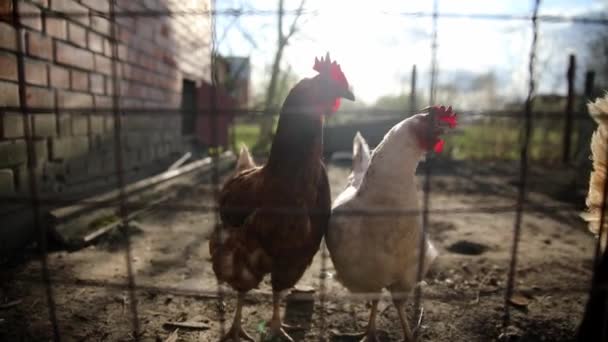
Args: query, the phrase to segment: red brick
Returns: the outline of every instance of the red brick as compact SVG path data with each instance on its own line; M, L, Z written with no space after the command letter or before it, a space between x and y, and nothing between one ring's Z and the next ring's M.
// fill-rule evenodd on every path
M112 57L112 52L113 54L112 48L113 48L112 44L109 39L103 39L104 43L103 45L104 49L103 54L108 57Z
M93 59L93 55L90 51L78 48L59 42L55 42L56 62L69 65L78 67L84 69L93 69L94 64Z
M103 53L104 49L104 38L98 34L91 31L88 31L88 45L89 49L95 52L102 53Z
M110 21L104 18L96 16L92 16L91 19L91 28L95 31L100 33L106 36L110 36L111 34L111 26L112 28Z
M5 48L11 50L16 50L16 32L12 26L4 22L0 22L0 47Z
M59 66L54 65L50 65L50 83L53 88L65 89L69 88L70 84L70 78L68 70Z
M65 91L58 92L57 101L58 108L60 109L69 108L67 109L76 108L91 108L93 103L91 94L80 93Z
M10 22L12 22L12 13L13 5L11 0L4 0L0 1L0 20Z
M87 46L87 42L86 31L83 27L77 24L73 23L69 22L71 23L68 23L68 37L69 41L70 41L76 45L81 47L85 47Z
M106 94L109 95L113 95L114 86L111 77L106 77L106 83L105 81L106 89Z
M0 79L11 80L18 81L17 65L16 56L12 54L0 53Z
M128 59L128 49L126 45L122 44L118 45L118 56L119 60L123 61L127 61Z
M137 25L136 24L136 20L134 17L124 16L117 16L116 21L121 28L121 29L124 28L131 31L135 31Z
M96 94L104 94L105 92L105 88L104 77L103 75L91 73L90 76L90 84L91 92L92 92Z
M94 10L102 12L109 12L110 10L110 5L109 0L82 0L81 2L86 6Z
M52 39L47 36L32 32L26 32L27 42L27 48L29 55L34 56L45 59L51 59L53 50L52 45Z
M54 100L54 95L52 91L44 88L41 88L28 86L26 89L26 102L29 107L42 108L48 108L52 110L54 106L55 101Z
M83 24L88 27L89 23L89 13L88 9L80 4L73 0L53 0L51 3L51 9L58 12L64 12L72 14L70 18Z
M109 76L112 72L112 63L110 58L105 57L101 55L96 54L95 57L95 70L98 72L103 73Z
M22 25L28 27L41 31L42 29L42 20L41 13L40 9L36 6L26 2L21 1L19 4L19 12L21 17L20 20Z
M19 106L20 102L19 100L18 85L15 83L0 81L0 106Z
M56 38L63 39L67 39L67 23L65 19L59 18L49 17L45 17L46 29L46 34Z
M83 91L88 91L89 86L88 83L88 73L75 70L71 70L70 75L71 73L71 86L72 90Z
M26 61L25 66L25 74L26 82L30 84L46 86L48 83L48 77L47 64L45 63L29 60L31 61Z
M111 109L112 107L112 97L108 96L104 96L96 95L94 96L95 102L95 107L98 109Z

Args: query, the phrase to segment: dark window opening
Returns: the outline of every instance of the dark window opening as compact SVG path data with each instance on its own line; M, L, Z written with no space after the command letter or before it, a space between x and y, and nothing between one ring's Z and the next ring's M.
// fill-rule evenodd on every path
M194 81L188 80L183 80L182 91L181 109L182 117L182 135L194 135L196 127L196 85Z

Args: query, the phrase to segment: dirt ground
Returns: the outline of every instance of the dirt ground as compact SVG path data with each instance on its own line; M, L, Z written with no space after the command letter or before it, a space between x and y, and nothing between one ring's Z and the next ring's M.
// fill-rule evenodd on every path
M440 210L431 214L429 232L441 254L422 286L424 313L421 334L424 341L494 341L500 336L504 304L504 292L509 264L515 214L513 210L517 191L517 163L438 163L433 170L430 201L432 209ZM196 322L199 328L178 328L178 341L218 341L221 327L227 328L231 322L235 301L234 295L228 288L222 288L223 303L218 296L218 288L209 263L207 239L214 222L213 214L189 210L161 209L139 219L131 229L131 264L137 287L134 291L141 341L165 341L176 329L167 322ZM532 174L528 202L532 207L523 218L516 276L516 298L510 308L512 326L508 330L512 341L571 341L583 310L590 278L594 240L576 214L581 206L580 189L576 204L559 201L560 189L555 182L564 180L564 176L553 169L538 168ZM126 245L113 234L94 245L76 252L53 252L48 259L56 317L63 341L133 341L132 307L127 284ZM286 322L301 327L290 332L297 341L339 340L333 337L333 332L357 332L366 325L369 310L364 299L352 297L333 277L331 262L320 254L298 285L302 291L285 300ZM0 341L48 341L52 336L47 299L41 277L40 261L32 256L1 271L0 306ZM256 338L271 315L271 294L269 284L266 280L259 289L249 294L243 315L244 328ZM402 334L395 310L385 294L380 306L378 324L386 341L401 340ZM173 203L191 206L212 203L209 186L197 185L183 191ZM350 165L334 164L329 169L333 196L337 195L345 184ZM408 309L410 320L414 325L414 310L412 304ZM327 263L327 273L320 272L324 258Z

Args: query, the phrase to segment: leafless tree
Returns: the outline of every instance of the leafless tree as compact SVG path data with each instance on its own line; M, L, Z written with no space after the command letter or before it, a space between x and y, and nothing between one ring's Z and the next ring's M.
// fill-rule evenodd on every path
M277 90L281 83L281 63L286 46L289 44L289 40L298 32L298 25L303 12L306 0L301 0L294 17L286 33L284 29L285 25L284 21L285 17L284 0L278 0L277 25L278 25L277 34L277 45L273 61L270 80L266 92L264 107L267 111L279 106L278 101ZM274 113L267 113L260 121L260 136L257 145L255 149L262 149L269 144L272 138L272 134L274 119Z

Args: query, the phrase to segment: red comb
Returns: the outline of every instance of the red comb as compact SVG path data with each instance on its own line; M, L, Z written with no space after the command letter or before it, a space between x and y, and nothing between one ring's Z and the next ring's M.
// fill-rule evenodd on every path
M433 106L431 107L434 111L436 113L438 120L439 120L448 124L450 128L454 128L457 124L456 115L453 111L451 106L447 107L443 106Z
M454 113L451 106L447 107L443 106L436 106L431 107L433 111L437 116L437 119L448 124L450 128L456 127L457 123L456 113ZM439 139L434 146L434 151L437 153L441 153L443 149L445 142L443 139Z
M325 59L322 57L319 59L315 57L315 61L313 69L323 75L328 75L334 80L344 84L344 85L349 86L345 76L342 71L339 64L338 65L335 61L331 62L329 52L326 55Z

